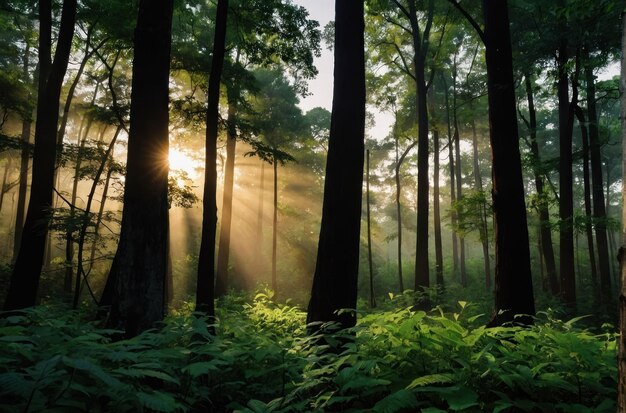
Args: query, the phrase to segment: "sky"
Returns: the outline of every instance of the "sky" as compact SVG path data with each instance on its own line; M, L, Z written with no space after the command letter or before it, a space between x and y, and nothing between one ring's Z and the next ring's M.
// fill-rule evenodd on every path
M332 106L333 74L333 65L334 61L333 52L328 49L325 44L322 44L322 53L320 57L315 59L315 65L319 73L316 79L309 81L309 91L310 95L305 98L301 99L300 106L305 112L315 107L323 107L330 111ZM303 6L309 11L310 18L319 22L321 30L330 21L334 19L334 0L293 0L293 3ZM379 140L383 139L389 132L393 120L391 114L381 113L370 107L367 109L374 114L375 125L367 131L368 136Z

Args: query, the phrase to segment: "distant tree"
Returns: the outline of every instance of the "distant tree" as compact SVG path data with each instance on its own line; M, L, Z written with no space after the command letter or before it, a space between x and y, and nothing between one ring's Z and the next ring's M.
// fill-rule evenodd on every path
M335 39L334 48L335 60L333 101L321 227L316 264L310 301L308 306L307 323L336 321L343 327L355 326L356 316L352 311L338 313L341 309L356 309L360 237L364 150L365 108L364 5L363 1L345 0L335 0Z
M16 259L8 294L4 307L7 311L35 305L41 273L45 245L52 204L53 181L56 156L56 138L60 95L64 76L67 69L73 36L77 2L76 0L64 0L60 27L54 59L51 63L52 0L41 0L39 4L40 30L39 45L39 75L38 96L31 194L23 231L20 249Z
M111 306L109 325L125 331L126 336L132 337L147 329L154 327L155 323L163 319L168 245L168 192L169 112L168 108L171 31L173 0L158 2L142 0L139 5L138 16L134 39L134 52L130 116L131 124L128 141L127 170L125 183L123 212L119 244L110 270L108 283L112 285Z

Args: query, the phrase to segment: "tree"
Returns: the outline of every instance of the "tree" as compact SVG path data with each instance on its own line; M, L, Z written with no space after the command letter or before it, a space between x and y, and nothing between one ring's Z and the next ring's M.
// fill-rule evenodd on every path
M156 3L148 0L141 0L139 8L134 40L134 52L130 116L131 126L128 141L127 169L124 194L124 203L119 245L109 275L109 281L113 289L109 324L124 331L129 338L154 326L164 315L168 241L168 190L169 112L168 108L171 30L173 7L173 0Z
M496 245L495 292L495 311L489 325L494 326L513 321L530 324L535 313L534 298L530 265L530 253L518 133L508 8L507 0L483 0L484 31L478 24L456 0L449 0L467 19L477 32L484 44L487 68L488 101L492 158L493 186L492 190ZM515 318L516 314L523 317Z
M619 311L619 322L620 329L618 357L618 413L626 413L626 224L626 209L623 209L622 216L622 244L619 255L620 265L620 282ZM622 47L621 70L620 84L621 96L621 125L623 178L626 179L626 11L622 11ZM626 200L626 186L622 186L622 199Z
M6 310L19 309L35 305L40 276L52 202L54 168L56 159L56 137L61 87L68 63L74 29L76 13L76 0L64 0L60 28L54 59L50 65L51 47L52 6L50 0L43 0L39 2L40 25L39 52L39 78L37 111L31 193L19 252L16 259L5 307Z
M215 277L215 248L217 220L216 192L217 182L216 164L219 112L220 84L225 55L225 44L228 9L228 0L218 0L216 15L216 23L210 74L208 88L208 104L206 113L205 180L203 192L203 208L202 231L198 264L198 271L196 297L196 311L200 311L210 317L214 317Z
M515 315L526 315L515 321L531 323L535 312L531 270L527 223L518 135L510 34L507 1L501 0L483 0L484 24L484 40L486 52L490 131L490 140L492 149L493 187L492 191L495 226L496 248L495 292L495 313L489 325L497 325L514 320Z
M360 239L364 150L365 100L364 11L363 1L335 0L335 41L334 45L335 63L332 114L325 182L322 218L316 264L310 301L308 306L307 323L336 321L343 327L353 326L357 320L353 311L338 312L342 309L355 309L356 305Z

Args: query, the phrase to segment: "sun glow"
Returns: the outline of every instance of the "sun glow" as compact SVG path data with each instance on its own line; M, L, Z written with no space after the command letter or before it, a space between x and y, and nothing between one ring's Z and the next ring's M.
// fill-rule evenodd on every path
M198 174L198 170L201 166L201 162L198 160L191 157L187 152L182 150L178 148L170 148L169 153L168 159L169 163L169 167L171 171L181 171L185 173L191 179L196 178Z

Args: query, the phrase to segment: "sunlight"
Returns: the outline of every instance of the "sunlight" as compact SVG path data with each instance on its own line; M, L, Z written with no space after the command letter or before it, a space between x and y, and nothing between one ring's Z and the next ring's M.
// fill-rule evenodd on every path
M197 169L202 166L198 160L194 159L190 156L184 151L178 148L170 148L168 157L170 169L182 171L186 173L190 178L194 178L197 174Z

